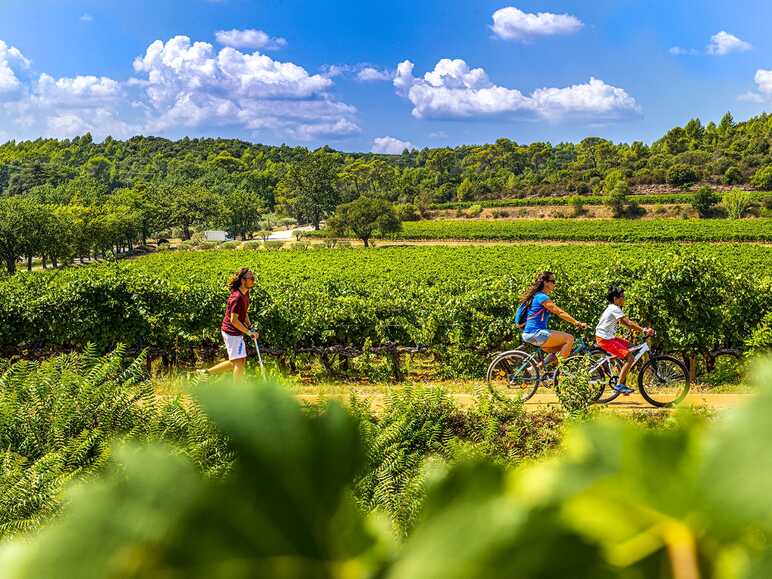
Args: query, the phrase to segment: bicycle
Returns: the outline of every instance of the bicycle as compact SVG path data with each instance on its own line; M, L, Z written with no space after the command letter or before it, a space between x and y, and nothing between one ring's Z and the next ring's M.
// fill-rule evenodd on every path
M695 356L683 355L683 363L689 371L693 361L696 366L694 376L697 383L712 386L719 386L723 384L735 384L741 381L745 370L742 352L734 348L723 347Z
M656 407L670 407L682 402L690 390L689 375L686 366L674 356L653 352L646 337L641 344L629 348L630 352L635 354L634 361L630 371L630 376L637 372L637 382L640 393L647 402ZM596 402L607 403L617 398L621 393L614 389L623 360L599 350L594 350L588 353L569 357L565 362L569 367L578 360L583 360L589 355L592 361L588 369L592 382L601 390ZM645 355L647 359L639 368L638 363ZM611 391L606 397L603 394L607 385Z
M527 343L523 343L515 349L502 352L496 355L488 367L486 375L487 386L493 395L501 399L519 400L524 402L533 397L540 385L551 383L556 389L559 387L560 369L559 365L544 372L544 361L548 355L540 348ZM597 350L586 343L582 336L578 336L575 342L571 357L588 354ZM602 393L601 388L597 393L598 398ZM531 354L528 349L536 349Z

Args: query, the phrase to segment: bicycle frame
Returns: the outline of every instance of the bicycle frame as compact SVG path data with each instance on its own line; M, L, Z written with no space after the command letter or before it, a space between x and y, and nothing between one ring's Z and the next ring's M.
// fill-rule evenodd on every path
M636 346L629 348L629 352L637 352L632 365L631 368L635 366L643 356L652 351L649 345L645 340L644 342ZM591 373L592 372L604 366L604 364L608 364L609 370L611 367L609 363L618 357L608 354L606 354L604 358L590 368Z

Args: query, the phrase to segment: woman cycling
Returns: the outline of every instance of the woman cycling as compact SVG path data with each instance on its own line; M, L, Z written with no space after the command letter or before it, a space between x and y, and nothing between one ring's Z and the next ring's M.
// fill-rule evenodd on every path
M552 331L548 329L549 319L552 313L567 322L579 328L584 329L589 328L588 324L578 321L556 305L549 297L556 285L556 278L552 272L545 271L538 275L528 290L521 296L515 322L522 331L522 341L537 346L551 354L544 361L545 366L555 360L558 352L563 359L569 356L573 348L575 338L570 334L559 331Z

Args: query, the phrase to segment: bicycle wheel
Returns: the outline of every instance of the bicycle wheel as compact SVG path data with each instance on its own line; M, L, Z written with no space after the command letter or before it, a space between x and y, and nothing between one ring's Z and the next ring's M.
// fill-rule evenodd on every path
M608 387L601 392L601 396L597 402L602 404L611 402L622 394L613 388L622 366L622 361L616 358L615 358L603 364L603 370L607 377L607 383ZM601 359L606 357L605 353L599 351L596 355Z
M727 348L714 351L707 355L698 368L698 383L713 386L718 386L728 384L740 384L744 373L744 363L742 355L739 350Z
M554 385L557 393L560 388L561 383L577 386L584 386L584 381L581 376L584 371L587 375L588 396L593 403L600 399L606 385L609 381L609 377L604 370L601 362L604 356L599 353L589 352L570 356L564 361L554 375Z
M658 355L650 358L641 368L638 374L638 384L641 395L651 404L658 407L668 407L679 403L685 398L689 391L690 387L687 370L684 364L672 356Z
M489 390L495 396L501 399L526 401L534 395L541 381L541 374L533 359L525 352L515 350L500 354L493 360L488 369L486 377Z

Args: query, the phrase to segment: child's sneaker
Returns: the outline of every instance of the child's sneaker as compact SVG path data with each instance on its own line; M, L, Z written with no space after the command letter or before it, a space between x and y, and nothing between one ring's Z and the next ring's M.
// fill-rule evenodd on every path
M613 389L621 394L626 395L628 395L634 392L634 390L626 386L626 385L622 383L618 383L613 385Z

